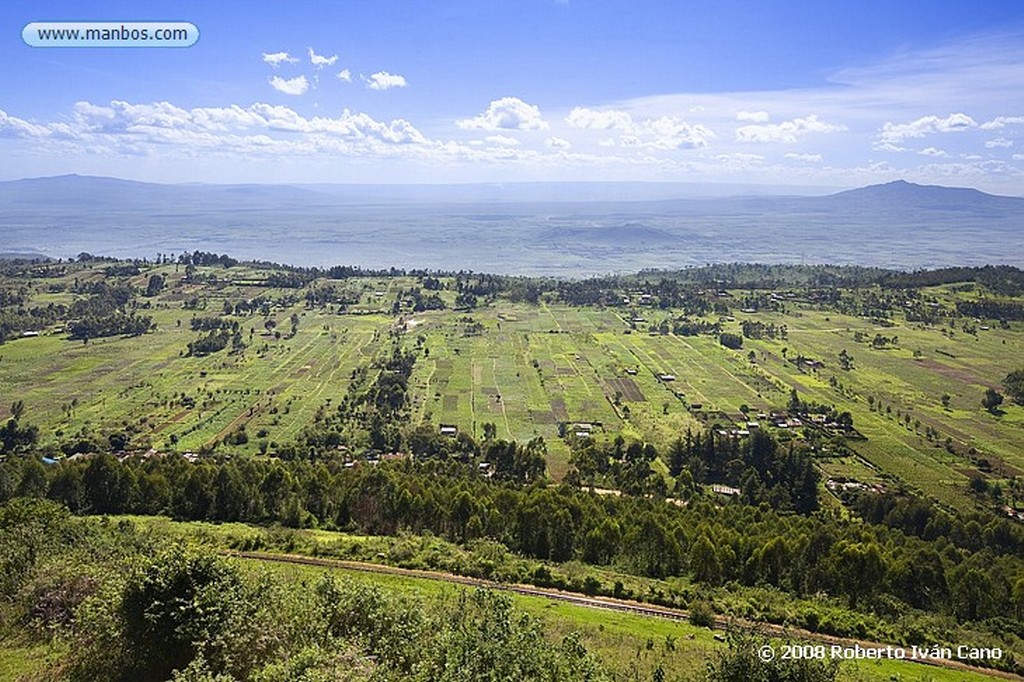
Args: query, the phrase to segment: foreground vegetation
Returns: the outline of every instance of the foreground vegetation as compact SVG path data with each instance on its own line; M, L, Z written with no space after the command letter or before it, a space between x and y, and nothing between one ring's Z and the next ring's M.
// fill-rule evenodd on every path
M183 543L179 537L186 527L168 533L157 524L72 517L56 505L22 499L0 506L0 643L0 677L23 680L350 680L675 680L721 682L756 680L826 681L835 679L980 680L983 676L968 671L944 671L896 661L834 664L810 660L764 662L756 652L770 641L762 637L736 634L723 645L701 627L549 603L539 597L512 597L488 591L444 588L439 583L394 576L368 577L310 567L268 566L219 558L208 544ZM193 527L192 540L205 532Z
M265 547L362 558L615 596L800 627L811 631L907 644L999 646L1008 655L989 664L1016 671L1024 651L1024 534L1021 489L1023 272L1009 267L902 273L855 268L732 266L572 282L451 273L286 268L197 252L150 262L120 262L84 255L74 262L0 263L0 383L10 391L9 417L0 429L0 500L50 498L77 514L166 515L184 521L240 522L278 529L223 538L221 546L245 549Z
M111 524L71 519L57 506L20 501L0 507L3 576L0 634L23 644L53 642L63 651L50 665L37 661L34 679L103 680L348 680L615 680L571 632L558 640L546 636L542 622L517 610L507 596L483 590L463 591L453 596L427 597L381 588L323 572L286 578L264 570L247 570L203 550L135 532L131 524ZM804 663L796 667L816 674L799 679L833 679L834 670ZM652 679L666 679L659 665ZM712 680L737 678L709 675Z

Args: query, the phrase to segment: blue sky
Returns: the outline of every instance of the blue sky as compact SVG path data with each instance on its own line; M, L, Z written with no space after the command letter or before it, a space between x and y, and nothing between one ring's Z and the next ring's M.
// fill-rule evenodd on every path
M165 182L471 182L634 180L848 187L896 179L979 188L999 193L1024 194L1024 2L873 2L650 2L523 0L500 2L148 2L143 12L137 2L5 3L1 9L0 74L0 179L78 172ZM108 21L181 20L199 26L201 39L190 49L30 48L20 38L28 21Z

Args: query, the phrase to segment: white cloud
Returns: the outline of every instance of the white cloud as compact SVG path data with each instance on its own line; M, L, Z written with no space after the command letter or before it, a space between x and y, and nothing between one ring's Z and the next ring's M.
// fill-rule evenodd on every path
M946 151L932 147L928 147L918 152L919 154L927 156L938 157L944 158L950 156Z
M1012 158L1017 161L1024 160L1024 154L1018 154L1020 153L1016 154L1013 154Z
M329 57L316 54L313 48L309 47L308 50L309 62L318 68L322 68L326 66L332 66L338 59L337 55L333 55Z
M308 90L309 85L305 76L299 76L295 78L286 80L278 76L273 76L269 82L273 88L283 93L291 95L300 95L304 93Z
M437 145L405 119L378 121L366 114L344 110L340 116L306 118L287 106L258 103L245 107L237 106L184 109L165 102L138 104L115 100L105 107L82 101L75 105L73 122L35 126L0 112L0 134L11 131L22 137L59 139L65 137L119 152L152 149L151 145L172 145L184 152L197 149L234 151L244 155L245 151L290 154L332 153L393 155L396 148L432 148Z
M352 75L350 69L344 69L336 75L341 80L347 82L352 82Z
M736 130L735 136L737 142L746 142L769 143L774 142L793 143L800 137L812 133L830 133L848 130L846 126L832 124L819 120L817 115L812 114L808 116L791 120L776 124L753 125L743 126Z
M767 111L741 111L736 114L736 119L742 121L747 121L755 123L765 123L771 119Z
M796 160L811 163L818 163L822 161L822 155L815 153L787 153L783 156L788 159Z
M41 138L47 138L53 135L54 131L50 126L35 124L20 118L8 115L5 111L0 110L0 137Z
M582 129L631 131L636 126L630 114L622 111L599 111L581 107L577 107L572 110L564 120L571 126Z
M581 107L573 109L565 119L566 123L573 127L586 130L615 130L623 133L618 140L618 145L625 147L645 147L665 150L685 148L689 149L706 147L709 140L715 137L714 133L704 125L698 124L694 125L676 116L666 116L636 120L627 112L615 110L600 111ZM606 140L598 143L602 146L614 146Z
M385 71L381 71L373 74L368 78L364 78L367 88L375 90L387 90L393 88L407 87L407 81L403 76L389 73Z
M276 67L283 63L293 63L298 62L298 59L293 57L288 52L278 52L276 53L262 53L262 60L266 63Z
M643 120L639 131L650 134L653 138L646 145L660 149L692 149L706 147L710 139L715 137L713 132L705 126L700 124L692 125L679 118L666 116L656 119Z
M566 150L572 147L570 142L562 138L554 137L550 137L544 142L547 146L554 149Z
M899 124L887 122L883 125L879 134L879 144L897 145L909 138L920 138L931 134L961 131L976 127L978 124L968 115L961 113L953 113L944 118L932 115L919 118L911 122Z
M519 140L510 136L498 135L484 137L484 141L485 141L491 144L502 146L518 146L521 144Z
M497 130L539 130L548 129L549 125L542 117L538 107L527 103L517 97L506 97L492 101L485 112L474 118L458 120L456 124L459 128L466 129Z
M721 167L726 170L733 171L740 171L761 166L764 160L762 155L743 153L728 153L716 155L714 159L720 162Z
M990 149L997 148L1006 148L1014 146L1014 141L1004 138L996 138L996 139L985 141L985 147Z
M1009 125L1024 124L1024 116L1015 116L1011 117L1003 116L999 116L994 119L986 122L978 126L983 130L996 130L1001 129Z

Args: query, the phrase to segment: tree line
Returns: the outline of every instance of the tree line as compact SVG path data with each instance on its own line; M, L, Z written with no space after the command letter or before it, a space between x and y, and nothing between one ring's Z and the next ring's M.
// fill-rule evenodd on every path
M365 534L430 533L459 543L487 537L524 556L559 562L578 560L651 577L688 576L702 585L768 585L798 596L825 593L846 599L852 608L892 608L892 600L917 608L951 615L963 622L1000 618L1015 632L1024 630L1020 618L1024 613L1024 533L1003 520L955 517L922 511L927 507L867 496L860 504L867 523L822 513L806 516L781 513L765 505L719 505L696 497L684 509L658 498L601 496L572 488L489 480L471 467L440 461L385 463L376 466L346 467L341 460L324 462L259 460L190 463L177 456L120 462L111 454L46 466L31 458L14 458L0 465L0 503L19 495L57 500L79 514L166 514L185 520L237 521L344 529Z

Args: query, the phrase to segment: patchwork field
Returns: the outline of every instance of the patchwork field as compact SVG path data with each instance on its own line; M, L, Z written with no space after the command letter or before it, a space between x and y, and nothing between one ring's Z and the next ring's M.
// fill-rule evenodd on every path
M793 388L803 400L850 412L862 440L846 440L856 456L856 480L908 485L951 507L965 503L970 475L1006 482L1024 471L1024 409L1008 400L993 414L981 408L981 395L1019 365L1024 349L1020 324L974 323L970 330L908 322L897 314L887 321L837 313L794 297L781 310L737 311L702 318L738 335L744 321L786 327L786 338L745 339L741 350L729 350L713 335L683 336L656 331L680 312L651 306L571 306L544 295L536 305L495 298L471 310L453 310L456 296L450 281L436 293L447 309L413 311L404 296L421 282L413 277L372 277L316 282L299 289L255 286L262 272L234 269L230 279L184 281L178 266L164 265L128 279L141 289L152 274L163 274L170 285L157 296L136 301L137 312L153 316L155 330L141 336L72 341L55 326L0 346L0 378L5 412L14 400L24 401L26 420L41 427L41 445L50 451L79 439L103 445L113 433L127 433L131 448L194 452L215 447L240 454L273 453L343 401L355 369L364 368L374 377L389 337L418 354L408 385L411 423L450 424L480 440L491 423L497 437L524 442L540 435L547 444L549 472L559 479L568 471L570 452L564 433L587 427L596 439L621 435L666 448L673 439L716 423L725 428L752 420L767 428L772 420L757 416L784 409ZM189 323L194 316L237 322L245 350L190 357L187 346L199 336ZM68 304L80 296L67 292L73 280L103 280L99 267L33 282L31 304ZM343 290L346 305L317 302L309 293L324 285ZM924 292L948 307L967 294L950 287L935 287ZM256 299L264 304L243 314L224 314L225 306ZM850 467L835 465L825 444L821 469L839 477ZM877 334L898 338L896 343L871 344ZM852 357L852 369L840 369L840 352ZM223 275L224 270L199 268L199 274ZM734 289L729 295L735 302L749 292ZM816 362L797 366L798 356Z

